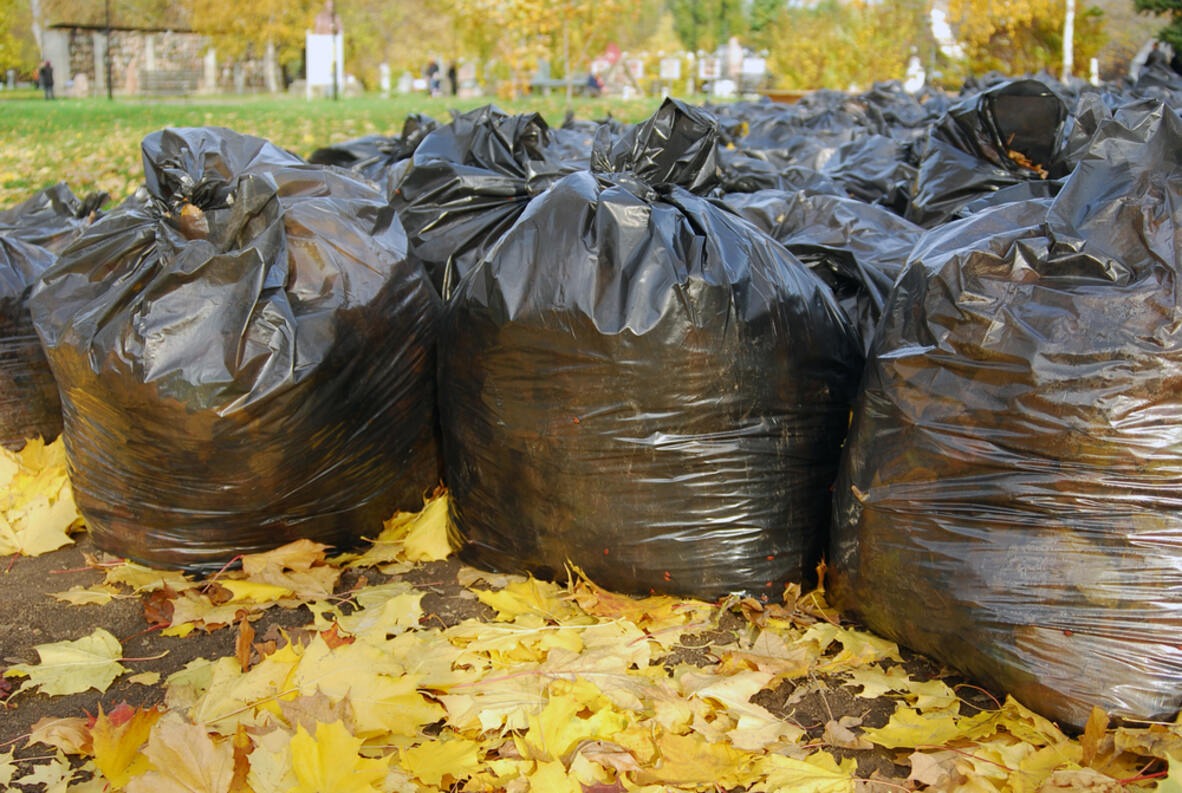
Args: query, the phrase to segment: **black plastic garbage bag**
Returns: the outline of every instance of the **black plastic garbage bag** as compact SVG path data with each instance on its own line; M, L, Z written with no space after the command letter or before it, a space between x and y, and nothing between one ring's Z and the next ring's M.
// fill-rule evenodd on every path
M538 113L512 116L490 105L465 113L457 114L451 123L432 132L419 145L391 201L409 235L411 258L423 264L440 294L446 298L458 282L517 219L529 201L572 167L565 167L548 152L548 126Z
M842 186L847 194L866 203L880 204L901 215L906 211L910 197L911 187L917 168L908 161L911 155L911 146L896 139L878 135L867 135L841 145L835 150L822 167L822 172Z
M1171 719L1182 703L1182 394L1182 328L1179 324L1182 211L1182 119L1161 107L1135 129L1108 121L1055 201L1005 205L931 232L919 243L891 296L871 352L836 492L829 589L836 602L876 631L1000 688L1053 719L1081 727L1095 704L1116 717Z
M44 248L55 254L59 253L97 217L98 211L108 198L108 194L104 192L93 192L80 200L63 181L35 193L22 203L7 210L0 210L0 236L21 240Z
M672 183L707 185L712 179L715 128L710 117L670 99L617 153L621 159L599 158L620 172L580 172L564 178L536 199L496 247L462 281L446 308L440 343L440 391L446 474L462 557L480 566L562 577L568 561L605 586L632 593L667 592L713 599L731 591L779 598L784 584L810 576L824 541L830 487L863 359L854 329L826 286L776 242L736 216Z
M721 203L777 240L828 284L849 316L855 319L865 349L869 348L887 296L923 229L883 208L845 197L801 191L791 192L769 190L748 194L729 194Z
M28 439L38 436L49 442L62 432L61 406L55 381L32 323L27 302L37 278L54 263L56 256L46 249L0 233L0 445L15 450L22 448Z
M1033 80L1013 80L961 98L932 129L922 148L911 202L906 211L907 218L929 229L951 219L960 207L989 194L1019 183L1064 177L1070 168L1063 155L1063 129L1069 112L1064 101L1043 83Z
M428 116L415 113L408 115L403 124L401 133L393 136L371 135L331 146L319 148L309 156L308 161L312 163L348 168L385 187L388 193L401 179L407 162L426 135L438 127L438 122Z
M219 567L237 554L261 551L301 537L345 547L376 531L393 510L421 507L423 492L437 484L439 468L435 437L434 352L439 302L421 269L406 260L406 236L378 190L343 171L308 165L264 141L219 128L168 130L148 136L143 145L148 187L100 220L64 252L31 299L33 318L61 390L67 453L75 498L100 548L147 563L198 568Z

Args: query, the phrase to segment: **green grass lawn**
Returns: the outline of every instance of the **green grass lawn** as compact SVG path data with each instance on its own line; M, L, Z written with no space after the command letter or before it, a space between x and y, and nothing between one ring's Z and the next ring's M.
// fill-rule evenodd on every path
M167 126L219 125L262 137L304 156L324 145L374 133L397 134L407 113L421 112L446 121L450 109L470 109L488 103L488 99L461 100L413 95L384 99L376 96L336 101L323 100L306 101L301 98L256 98L222 97L150 102L146 101L91 99L48 102L38 98L0 99L0 127L6 130L0 142L0 207L12 206L37 190L64 179L77 194L106 189L116 202L133 191L142 180L139 144L144 135ZM600 118L608 114L632 122L649 116L660 100L575 99L572 108L578 118ZM496 103L509 112L539 111L552 126L561 124L566 106L563 95Z

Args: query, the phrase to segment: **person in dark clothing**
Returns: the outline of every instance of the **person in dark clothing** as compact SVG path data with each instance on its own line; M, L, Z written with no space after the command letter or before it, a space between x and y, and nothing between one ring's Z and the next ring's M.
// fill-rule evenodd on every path
M55 99L54 92L54 82L53 69L49 60L45 60L39 69L38 74L38 81L44 92L46 101Z
M449 64L447 72L447 78L449 82L450 90L451 95L455 96L458 92L458 84L456 63L454 61Z
M428 83L428 94L433 97L440 95L439 65L435 60L431 60L426 69L426 76Z
M1146 57L1145 65L1150 68L1157 66L1168 68L1169 64L1169 60L1165 54L1160 48L1159 43L1155 41L1152 46L1151 50Z

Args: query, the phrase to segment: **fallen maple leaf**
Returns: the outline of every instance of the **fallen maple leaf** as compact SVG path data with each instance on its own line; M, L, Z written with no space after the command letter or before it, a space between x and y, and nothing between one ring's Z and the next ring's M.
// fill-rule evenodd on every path
M46 446L40 438L34 438L18 453L0 449L0 521L0 555L19 553L30 557L55 550L72 542L68 534L82 528L82 521L74 503L66 471L64 444L61 438Z
M754 781L744 755L726 743L709 741L700 734L694 733L684 736L665 733L659 736L656 741L659 759L656 765L636 774L637 781L643 784L653 783L692 787L717 784L723 787L742 785Z
M6 752L0 752L0 789L6 788L13 778L17 770L17 766L14 760L14 750L11 749Z
M116 597L116 593L102 585L93 586L85 588L78 584L63 592L51 593L51 598L74 605L105 605Z
M795 793L853 793L855 786L856 761L851 758L840 763L828 752L818 751L801 760L780 755L769 755L758 761L760 773L767 776L765 781L756 785L754 790L771 792L780 791Z
M101 692L106 690L113 680L126 670L118 661L122 656L122 649L118 640L106 630L98 628L91 634L78 640L57 642L34 646L41 660L39 664L15 664L4 672L5 677L28 677L19 691L36 687L48 695L64 695L78 693L93 688Z
M965 730L956 717L945 712L923 714L904 705L899 705L887 723L883 728L867 728L863 730L863 738L886 748L915 748L924 746L941 745L961 735Z
M94 761L99 770L115 789L124 787L132 776L147 770L148 759L139 751L149 736L152 727L163 713L155 708L145 710L137 708L123 707L109 716L103 712L100 705L99 711L91 730Z
M28 743L41 743L56 748L67 754L93 754L89 721L80 717L44 717L32 725Z
M156 722L152 728L145 753L154 770L132 779L126 785L126 793L228 793L234 773L233 747L229 741L215 742L202 727L188 724L175 714Z
M292 770L298 783L288 793L378 793L377 784L386 776L386 761L361 758L358 753L363 741L352 736L340 721L329 724L318 724L314 739L300 726L291 741Z
M435 561L445 559L451 554L452 550L448 535L449 517L449 497L445 494L426 503L423 509L417 513L408 526L405 547L406 558L412 561Z
M304 538L264 553L245 555L242 560L242 576L248 581L276 586L286 589L291 595L300 600L316 600L330 597L341 574L340 567L326 564L325 555L328 546Z
M403 750L400 756L400 761L403 768L428 785L441 786L445 778L450 778L454 781L460 781L480 769L479 757L480 743L464 739L455 739L446 741L435 741Z
M501 621L511 621L523 615L536 615L548 620L559 621L575 616L581 611L570 601L561 587L548 581L541 581L532 577L524 581L511 583L499 591L473 590L479 600L497 611L497 619Z

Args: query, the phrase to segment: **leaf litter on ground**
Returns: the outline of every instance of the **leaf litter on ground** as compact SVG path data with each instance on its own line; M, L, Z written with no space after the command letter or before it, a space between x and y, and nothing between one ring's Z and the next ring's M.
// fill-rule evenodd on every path
M864 793L922 789L963 793L1179 789L1182 729L1175 725L1115 726L1097 709L1082 736L1072 737L1009 697L997 699L950 675L915 676L896 644L841 622L818 590L787 586L780 604L733 598L714 604L665 596L632 598L602 589L572 567L566 584L458 567L459 590L483 616L446 621L423 610L430 588L413 583L416 568L449 555L446 492L439 491L416 513L394 515L364 552L329 558L325 546L304 540L243 558L203 581L106 557L87 560L105 575L102 583L54 595L71 603L101 602L103 598L141 597L147 622L180 641L195 631L236 630L234 655L195 659L163 681L163 705L41 719L25 741L46 748L35 762L0 753L0 784L23 790L225 793L396 793L431 790L581 793L747 790L757 793ZM103 688L129 671L118 640L100 627L83 639L38 645L39 662L12 664L3 675L23 683L9 698ZM65 500L64 459L51 445L0 460L0 478L10 481L9 504L30 502L32 481L54 492L50 505ZM257 638L251 624L270 608L308 608L306 627ZM342 573L359 570L356 586L341 592ZM51 542L20 545L21 554L43 552ZM394 578L369 585L367 570L375 571Z

